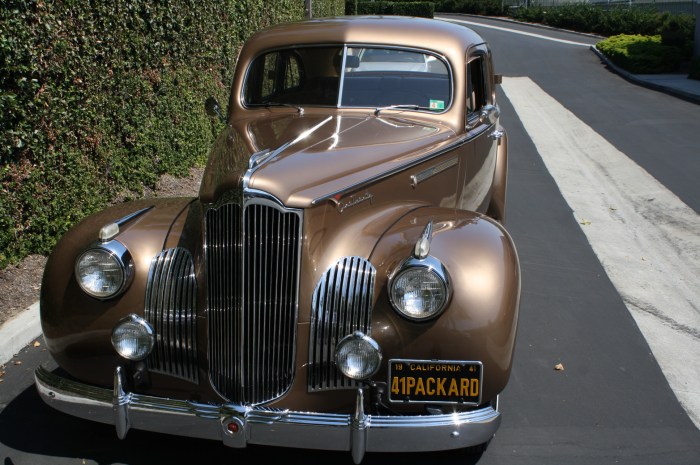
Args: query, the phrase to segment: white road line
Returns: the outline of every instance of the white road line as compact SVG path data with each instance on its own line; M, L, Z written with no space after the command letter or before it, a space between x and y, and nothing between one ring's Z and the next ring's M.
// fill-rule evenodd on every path
M654 178L526 77L503 78L502 87L575 216L597 256L647 341L669 384L695 424L700 427L700 283L700 216Z
M435 19L468 25L497 30L533 37L555 42L578 46L590 47L591 44L555 38L539 34L522 31L508 28L490 25L474 22L444 17L436 17Z

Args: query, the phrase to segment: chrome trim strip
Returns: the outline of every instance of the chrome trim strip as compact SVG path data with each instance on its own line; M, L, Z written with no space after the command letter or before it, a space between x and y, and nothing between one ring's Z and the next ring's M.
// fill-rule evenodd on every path
M249 188L250 180L257 170L267 163L274 159L278 155L289 147L296 144L316 131L328 122L333 119L333 116L329 116L319 123L303 132L294 139L283 144L273 151L262 154L259 152L254 153L249 160L249 168L244 175L242 179L242 186L244 191Z
M409 162L394 169L369 178L312 200L310 205L314 206L324 201L329 200L344 193L358 190L372 183L380 181L401 172L445 154L462 146L470 142L493 126L482 125L471 130L465 135L460 136L451 144L441 149L426 154L418 159Z
M121 413L115 413L114 404L116 396L130 428L201 438L220 440L227 446L240 447L252 444L332 450L353 451L352 446L363 438L352 439L361 425L365 425L364 436L367 452L413 452L458 449L481 444L491 439L500 425L501 414L490 406L465 412L431 415L382 416L363 414L358 406L355 413L341 414L276 410L232 404L213 405L175 399L161 398L122 391L116 394L112 390L88 385L61 377L40 366L35 373L35 381L38 392L44 402L60 411L82 418L113 425L118 424ZM228 421L232 417L243 430L235 439L226 433Z
M144 307L146 320L152 325L156 335L156 344L148 360L149 371L161 373L190 381L194 383L198 383L197 350L197 320L196 316L197 306L197 284L193 259L189 251L181 247L164 250L152 259L147 281Z
M455 158L450 159L428 168L410 177L412 187L416 187L420 183L450 168L458 164L458 157L453 157Z
M115 223L119 226L121 227L122 226L129 221L130 221L154 208L154 205L152 205L139 210L138 210L119 219L114 222Z

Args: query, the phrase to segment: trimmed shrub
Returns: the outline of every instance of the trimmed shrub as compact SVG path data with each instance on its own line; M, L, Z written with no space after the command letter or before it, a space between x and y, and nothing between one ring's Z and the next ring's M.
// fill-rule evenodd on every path
M700 80L700 56L694 56L691 60L690 64L689 73L689 78L691 79Z
M499 16L503 14L503 3L499 0L440 0L434 2L436 11L444 13L460 13L480 15L491 16Z
M431 2L403 2L381 1L375 2L356 2L353 6L351 2L346 3L346 14L369 15L391 15L412 16L433 18L434 14L434 4Z
M615 64L632 73L641 74L672 72L677 70L681 61L681 53L679 48L663 45L660 36L622 35L616 35L600 42L595 46Z
M203 103L209 94L226 103L237 53L243 41L257 30L271 24L304 18L304 2L297 0L262 0L201 2L194 0L121 0L116 2L67 0L56 2L28 0L4 0L0 13L0 197L0 269L32 253L48 254L59 237L74 223L117 199L140 197L146 187L153 187L160 174L186 174L191 166L204 163L213 137L221 129L204 114ZM315 17L343 14L344 0L315 0Z
M682 50L684 57L689 59L692 56L693 48L695 25L695 18L689 15L671 15L665 12L662 16L662 24L659 30L663 45L674 46Z

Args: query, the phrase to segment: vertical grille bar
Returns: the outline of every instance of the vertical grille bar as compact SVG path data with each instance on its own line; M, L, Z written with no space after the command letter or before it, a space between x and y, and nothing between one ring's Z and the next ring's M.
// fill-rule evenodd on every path
M162 373L188 380L196 383L198 379L196 352L196 283L193 260L188 250L179 247L165 250L153 258L149 271L145 301L145 317L154 328L156 339L156 343L153 351L149 358L149 370Z
M309 353L308 388L311 391L352 388L358 386L358 382L349 380L335 367L334 352L339 340L357 330L369 335L376 270L369 261L361 257L343 257L325 272L315 290L312 301L312 314Z
M206 212L206 251L209 310L209 342L210 376L212 384L223 396L232 401L247 404L256 404L272 400L284 394L291 384L294 376L294 355L298 294L299 255L301 236L301 213L283 209L271 201L256 199L247 203L243 211L237 204L226 204Z

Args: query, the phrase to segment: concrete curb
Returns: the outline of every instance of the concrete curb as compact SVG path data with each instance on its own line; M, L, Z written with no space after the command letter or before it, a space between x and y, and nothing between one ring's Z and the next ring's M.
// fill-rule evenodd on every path
M654 83L640 78L616 65L605 56L595 45L591 45L590 48L601 60L608 68L630 82L650 89L666 93L670 95L696 104L700 104L700 95L685 91L681 89L675 88Z
M0 365L7 363L23 348L41 335L42 332L39 314L39 302L37 301L18 315L3 324L0 328Z

